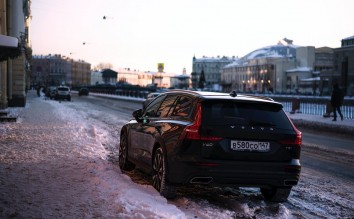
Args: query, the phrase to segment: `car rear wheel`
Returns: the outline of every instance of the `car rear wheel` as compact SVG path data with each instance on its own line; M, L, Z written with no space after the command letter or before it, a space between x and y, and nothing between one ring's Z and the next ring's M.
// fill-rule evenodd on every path
M121 170L125 170L129 171L135 168L135 167L132 163L128 161L128 150L127 137L125 133L122 133L120 138L119 155L119 168L120 166Z
M155 152L154 154L153 161L153 170L152 179L153 187L163 196L168 199L172 199L176 196L175 187L171 185L168 184L167 179L167 172L166 168L167 166L166 161L163 150L160 146Z
M265 199L269 201L276 202L285 202L287 201L291 191L291 186L290 188L274 187L272 188L261 188L261 192Z

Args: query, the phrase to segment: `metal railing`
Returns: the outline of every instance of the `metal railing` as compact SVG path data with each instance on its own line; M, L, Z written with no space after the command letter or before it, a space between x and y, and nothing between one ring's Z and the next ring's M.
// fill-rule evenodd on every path
M298 104L298 110L294 112L296 113L300 112L304 114L321 115L326 115L328 112L328 106L330 101L330 97L326 96L325 97L311 96L287 95L266 95L258 94L261 96L265 96L269 97L278 102L282 103L285 111L290 112L294 111L294 103ZM129 97L142 98L146 98L149 91L145 90L129 89L122 90L124 89L91 89L90 87L90 92L95 92L103 94L108 94ZM345 97L341 110L345 119L354 119L354 97ZM333 115L333 113L330 114Z
M306 114L318 115L322 115L329 116L327 114L330 109L330 97L316 97L296 96L298 97L290 96L282 96L268 96L276 101L282 103L285 111L290 112L294 111L293 105L298 102L299 106L295 108L299 109L294 113L300 112ZM341 110L344 118L350 119L354 119L354 98L345 98L342 107L341 105ZM333 111L332 113L329 115L333 115Z

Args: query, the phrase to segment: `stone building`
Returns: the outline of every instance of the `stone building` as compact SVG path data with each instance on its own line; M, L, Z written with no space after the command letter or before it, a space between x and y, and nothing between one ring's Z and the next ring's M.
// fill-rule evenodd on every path
M354 94L354 36L353 36L346 38L342 39L340 48L335 48L334 51L334 64L333 79L333 83L338 83L348 96L353 96Z
M129 84L142 86L142 87L152 84L153 76L153 72L147 72L129 68L118 68L118 82L128 83Z
M32 68L32 86L42 86L59 85L63 84L71 86L82 86L89 85L91 81L91 64L86 62L82 60L74 60L68 57L59 55L58 54L54 55L48 54L50 55L37 55L33 56L31 70Z
M71 65L71 76L72 86L86 86L90 84L91 80L91 64L82 60L76 60L70 59ZM67 79L70 81L70 78Z
M289 94L311 94L311 95L319 93L319 88L318 84L320 79L318 72L314 72L315 56L315 47L311 46L301 47L296 48L296 57L295 55L296 64L295 68L285 70L286 78L286 84L285 90L282 91Z
M175 74L171 73L164 72L162 67L160 68L158 72L150 71L142 71L129 68L118 68L118 82L122 82L127 83L133 85L137 85L142 87L153 86L160 88L168 88L172 86L171 81Z
M329 47L319 47L321 48L316 48L315 52L315 56L314 73L319 76L320 81L319 79L318 85L320 90L320 96L325 95L330 95L331 88L333 83L332 78L333 80L334 59L334 49Z
M217 91L221 90L220 84L222 83L221 78L221 71L223 68L225 66L236 61L238 59L235 57L230 58L225 56L221 57L220 56L216 57L208 57L204 56L201 58L196 58L194 55L193 60L191 78L192 84L192 88L199 88L200 80L200 78L202 74L203 71L204 75L204 79L205 79L203 87L210 90L217 90Z
M31 17L30 10L31 0L0 0L0 110L9 107L24 107L26 103L26 91L29 87L30 66L32 51L30 41L30 27Z
M285 45L280 42L276 45L260 48L250 53L236 61L224 67L221 74L221 79L223 87L223 91L228 92L235 89L237 92L241 92L264 93L264 92L279 93L286 92L286 87L287 79L285 71L289 69L293 69L297 67L296 52L297 46L291 44Z

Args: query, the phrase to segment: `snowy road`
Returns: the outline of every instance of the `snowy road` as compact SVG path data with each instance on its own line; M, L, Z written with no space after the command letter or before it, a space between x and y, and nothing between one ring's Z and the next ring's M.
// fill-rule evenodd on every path
M117 145L119 138L120 127L131 117L131 111L142 104L136 103L96 98L91 96L85 97L74 97L72 102L58 102L35 97L34 93L29 93L28 105L25 109L17 108L13 111L21 117L17 123L0 124L0 218L354 218L354 194L352 190L354 183L352 179L310 166L303 166L300 183L293 189L288 202L281 204L264 202L257 188L232 188L222 191L218 188L192 187L179 189L177 199L169 201L159 195L149 183L149 177L138 171L122 174L117 163ZM308 160L314 152L319 162L337 162L353 168L353 154L345 152L331 153L320 147L311 146L303 151Z

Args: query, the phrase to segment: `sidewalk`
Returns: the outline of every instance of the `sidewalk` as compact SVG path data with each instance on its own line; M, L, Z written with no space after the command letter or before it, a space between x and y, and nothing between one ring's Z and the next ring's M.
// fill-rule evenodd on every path
M345 119L342 121L339 116L336 121L332 121L333 117L326 118L320 115L314 115L298 113L293 114L287 113L287 114L292 121L293 121L296 126L302 127L306 127L316 129L319 131L323 130L325 131L338 132L342 132L346 134L353 135L354 131L354 120L349 119Z
M88 118L93 114L99 119L99 112L86 113L87 107L76 102L47 100L43 97L37 97L35 91L28 91L26 107L22 108L8 108L11 113L18 116L17 122L0 123L0 218L149 218L174 218L185 218L184 213L174 205L169 204L159 193L150 186L144 186L133 183L131 179L120 171L117 160L118 156L116 147L119 140L117 126L109 125L94 118ZM118 115L110 117L112 124L122 124L122 116Z

